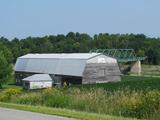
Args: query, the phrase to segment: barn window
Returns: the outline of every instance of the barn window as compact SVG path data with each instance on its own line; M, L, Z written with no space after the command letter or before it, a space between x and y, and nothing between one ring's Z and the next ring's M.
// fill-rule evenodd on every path
M105 75L105 69L100 69L99 72L99 74L97 74L101 77L104 77Z

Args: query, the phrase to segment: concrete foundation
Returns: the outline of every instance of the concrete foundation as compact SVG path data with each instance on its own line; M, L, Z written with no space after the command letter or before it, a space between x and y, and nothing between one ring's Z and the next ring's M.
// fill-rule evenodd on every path
M141 75L141 60L140 62L139 60L134 63L134 64L131 68L130 73L133 74Z

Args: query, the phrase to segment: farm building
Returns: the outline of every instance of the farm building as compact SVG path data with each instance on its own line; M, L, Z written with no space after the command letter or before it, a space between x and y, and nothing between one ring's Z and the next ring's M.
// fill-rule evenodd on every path
M43 88L47 88L52 87L52 81L51 77L47 74L34 74L34 75L27 77L23 79L22 80L22 84L24 89L34 89Z
M120 81L121 77L119 76L121 75L119 67L116 59L109 57L99 53L74 53L64 54L60 53L62 54L29 54L19 57L16 62L15 69L16 79L17 83L21 83L21 80L26 77L35 74L49 74L52 79L54 85L55 84L61 84L65 83L70 84L82 84L101 83L113 81Z

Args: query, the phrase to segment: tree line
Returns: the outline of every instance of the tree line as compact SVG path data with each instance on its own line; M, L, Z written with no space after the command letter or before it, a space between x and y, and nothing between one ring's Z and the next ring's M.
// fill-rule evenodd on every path
M6 82L6 80L13 79L13 69L12 69L16 61L17 57L24 55L28 53L84 53L88 52L92 49L105 49L110 48L108 49L115 48L119 49L122 48L130 48L134 49L138 57L139 56L147 56L147 59L143 62L146 64L159 64L160 66L160 38L150 38L142 34L111 34L105 33L95 34L92 38L90 35L83 33L78 33L70 32L66 35L61 34L57 35L52 35L41 37L28 37L24 39L21 39L15 38L12 40L8 40L7 38L1 37L0 40L0 88L2 88L2 84Z
M147 56L147 58L144 62L144 63L149 64L160 64L160 38L150 38L142 34L111 34L105 33L95 34L92 38L90 35L83 33L78 33L70 32L66 35L60 34L56 35L52 35L41 37L28 37L24 39L21 39L15 38L12 40L8 40L7 38L1 37L0 40L0 47L4 46L7 51L9 52L4 52L2 53L4 54L8 53L7 54L11 53L12 54L8 57L8 55L3 55L7 58L4 59L9 59L11 59L7 61L14 64L17 58L18 57L28 53L77 53L88 52L92 49L96 49L115 48L119 49L120 48L133 48L138 56ZM3 49L3 52L5 48L0 48L0 50Z

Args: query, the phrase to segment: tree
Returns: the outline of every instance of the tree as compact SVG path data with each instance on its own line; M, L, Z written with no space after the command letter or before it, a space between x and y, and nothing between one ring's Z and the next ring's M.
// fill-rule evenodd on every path
M85 33L78 33L70 32L66 35L60 34L41 37L28 37L24 39L21 39L15 38L11 41L3 37L0 37L0 51L4 51L3 53L5 58L10 64L12 61L13 65L18 57L28 53L61 53L82 52L89 52L89 50L94 49L104 49L108 48L112 49L115 48L119 49L124 48L131 48L135 50L136 55L140 57L143 56L147 56L147 58L144 63L155 64L160 64L160 38L150 38L142 34L114 34L102 33L96 34L92 37L89 35Z
M11 65L12 61L12 55L10 51L4 44L0 43L0 88L2 88L2 83L3 85L6 81L7 83L7 80L10 80L12 76L12 69Z
M13 59L13 57L10 50L3 44L0 42L0 52L2 52L5 58L8 63L12 63Z
M7 82L7 80L11 79L12 74L12 70L11 66L7 61L7 60L4 56L3 52L1 50L0 55L0 88L2 88L2 85Z

